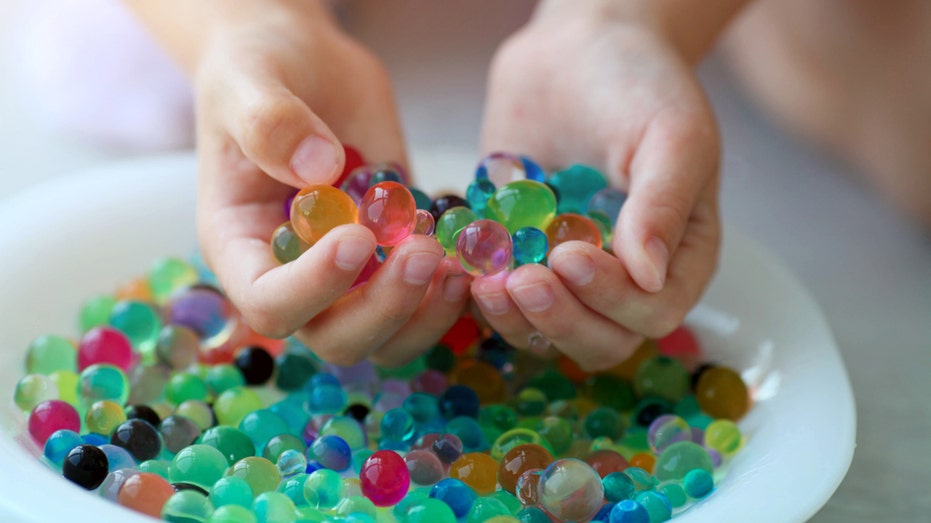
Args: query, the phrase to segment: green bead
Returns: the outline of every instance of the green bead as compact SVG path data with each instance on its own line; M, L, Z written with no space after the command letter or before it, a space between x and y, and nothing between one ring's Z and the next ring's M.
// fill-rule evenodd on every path
M152 460L148 460L141 463L138 468L140 472L152 473L160 476L166 480L169 480L170 461L159 459L154 459Z
M672 516L672 507L670 502L660 493L653 491L645 491L637 494L635 501L645 508L649 516L650 523L661 523L670 520Z
M684 490L690 497L698 499L708 495L714 487L714 481L711 472L698 468L690 471L686 474L682 482Z
M73 342L63 337L51 335L46 335L34 339L27 348L26 361L26 372L30 374L40 374L47 375L57 371L77 371L77 351Z
M604 407L599 407L590 412L586 417L584 423L584 427L587 434L592 438L607 437L616 440L622 438L625 432L625 427L623 419L618 412L612 409Z
M89 299L82 305L78 320L80 332L83 334L95 327L107 325L112 311L117 302L115 298L109 295L99 295Z
M669 445L658 457L654 466L654 474L659 481L676 480L682 480L688 472L694 469L702 469L709 473L713 473L713 462L707 451L701 445L688 441L681 441Z
M314 507L307 505L298 506L296 511L298 523L321 523L331 521L325 513Z
M543 414L546 410L548 399L545 393L538 389L532 387L528 387L521 390L516 397L512 399L510 403L518 414L522 416L537 416Z
M265 492L256 497L253 507L258 523L292 523L296 520L297 514L297 510L295 505L291 499L283 494L276 492Z
M162 321L158 312L146 303L128 300L119 302L113 307L108 324L124 333L136 349L142 353L154 355L154 352L162 326Z
M335 509L337 515L344 517L354 514L364 514L374 519L377 517L377 511L373 502L364 496L358 495L353 495L344 498L338 503Z
M356 474L360 474L362 467L367 459L375 452L371 449L366 448L362 448L357 450L353 451L352 456L352 468Z
M674 413L682 418L686 419L702 413L696 397L692 394L687 394L676 403L674 407Z
M631 499L635 497L637 490L631 475L625 474L622 472L612 472L604 477L602 481L605 493L605 499L609 502L615 503L622 500Z
M394 378L409 381L427 369L426 358L418 357L403 365L396 367L378 367L378 375L383 379Z
M598 191L607 187L607 182L602 174L594 168L577 164L566 169L553 173L547 182L558 190L559 197L557 213L584 213L592 196Z
M610 251L613 237L613 232L614 224L611 219L604 212L598 211L590 211L584 214L595 224L601 234L602 244L606 250Z
M251 440L248 436L238 429L230 426L216 426L205 431L198 440L198 443L211 446L215 448L221 452L227 460L229 464L235 463L247 457L255 456L255 447Z
M319 432L318 437L329 435L334 435L343 439L353 451L364 448L368 442L364 431L360 423L350 416L334 416L325 422Z
M248 436L255 446L256 452L259 453L263 450L270 439L276 436L288 433L288 427L282 418L270 410L265 409L261 409L250 412L243 417L238 427L242 432Z
M343 496L345 491L345 486L338 472L327 469L321 469L315 471L309 475L304 484L304 493L307 500L310 505L324 511L333 509L339 502Z
M650 451L647 431L644 427L632 426L626 433L624 439L620 442L623 445L637 451Z
M307 446L303 440L289 433L281 433L270 438L264 446L262 452L262 457L276 464L279 457L285 450L295 450L302 453L306 452Z
M254 497L252 489L248 482L243 478L235 476L224 476L216 481L210 490L209 497L214 507L219 507L233 505L251 509Z
M633 388L628 381L618 377L606 374L600 374L588 378L585 383L585 394L597 404L620 411L631 411L635 406L636 400Z
M170 483L189 483L200 487L206 490L211 488L215 482L222 478L229 465L225 455L212 446L201 444L195 444L182 449L172 460L169 471Z
M542 509L532 506L528 506L517 513L517 519L522 523L552 523L550 518Z
M58 392L58 399L66 402L76 407L80 404L78 391L79 377L76 372L63 370L50 373L49 377L55 385Z
M528 429L517 428L504 433L493 443L490 453L491 457L499 461L503 458L505 454L513 448L519 445L530 443L536 444L542 446L552 454L553 451L548 442L535 431Z
M77 390L85 409L98 400L110 400L122 406L126 403L130 390L129 380L124 372L116 366L105 364L97 364L87 367L80 375Z
M484 426L490 426L495 428L500 431L504 432L516 427L518 419L517 414L511 407L499 404L493 404L481 408L479 418L479 423Z
M275 379L276 386L283 391L292 391L301 389L307 382L317 371L316 366L312 359L302 354L288 353L280 354L276 359L276 363L277 375Z
M92 404L85 415L85 425L88 431L94 433L108 436L112 435L117 426L127 420L126 415L121 406L112 401L102 400Z
M484 497L476 500L466 517L463 523L482 523L496 516L509 516L511 513L505 504L497 499L490 497Z
M556 456L560 455L569 449L572 443L574 434L572 425L565 419L554 416L548 416L542 420L535 430L549 443Z
M174 258L163 258L155 262L150 269L148 275L149 288L156 302L163 303L177 291L184 288L189 287L197 283L199 279L197 271L193 266L182 260Z
M444 345L437 344L426 355L425 360L427 367L443 373L447 373L451 371L455 365L456 359L450 348Z
M500 501L508 510L511 515L516 515L523 507L520 501L515 496L504 490L498 490L489 496L489 497Z
M690 390L690 377L688 372L678 360L664 356L658 356L647 360L642 363L635 376L634 383L637 392L641 397L648 396L654 396L666 399L672 402L676 402L683 398Z
M519 180L508 184L498 189L487 202L486 216L504 225L511 234L523 227L534 227L543 231L556 214L557 208L556 196L546 184L531 180Z
M402 522L406 521L408 510L416 504L421 502L426 499L429 499L429 492L418 489L416 490L411 490L391 509L391 513L397 521Z
M301 393L295 393L290 396L270 406L269 410L280 416L285 422L289 428L289 431L294 434L300 434L306 426L311 417L309 412L304 409L303 403L306 396Z
M549 402L561 400L568 400L573 399L577 396L576 387L572 382L561 373L552 369L547 369L543 374L529 382L528 386L543 391Z
M440 500L429 497L412 503L406 512L406 518L397 518L401 521L405 521L408 523L456 523L457 521L454 513L448 504Z
M704 445L708 448L718 451L724 457L729 457L738 451L742 444L742 435L739 429L735 423L726 419L719 419L712 422L705 428L704 435Z
M17 383L14 392L14 402L18 408L24 412L31 412L35 406L44 401L48 400L59 399L59 393L58 388L53 379L45 375L39 374L29 374L20 379Z
M192 399L184 401L178 405L174 411L174 414L186 417L191 420L203 431L213 426L215 422L213 411L207 403L201 400Z
M627 476L631 481L634 487L637 492L652 490L658 483L657 479L644 469L637 467L629 467L620 473Z
M449 256L456 256L456 246L459 234L466 226L478 219L477 215L469 208L462 206L458 206L447 210L440 218L436 224L434 235Z
M299 473L282 481L277 488L277 492L281 493L288 497L296 506L307 505L308 502L304 494L304 485L309 475L305 473Z
M542 422L543 418L542 416L529 416L520 418L517 424L516 428L524 428L528 429L535 430L539 427Z
M246 415L263 407L261 399L253 390L243 387L235 387L227 390L218 396L214 404L214 410L219 424L226 425L238 426Z
M240 477L246 480L252 488L254 494L258 495L267 492L276 490L281 480L280 472L275 464L266 459L259 457L248 457L240 460L230 467L227 471L227 475L232 476Z
M241 372L234 366L227 364L221 364L210 368L205 379L209 387L215 395L219 395L228 390L233 388L245 386L245 381Z
M202 401L207 399L208 389L204 380L194 374L184 373L176 373L171 378L165 390L165 396L168 401L175 405L182 403L189 400L197 400Z
M248 508L236 505L227 505L217 508L209 518L208 523L258 523L255 513Z
M207 497L203 494L191 489L178 491L170 497L163 507L161 515L162 519L170 522L179 523L202 523L207 521L213 511L213 507Z
M271 239L271 247L272 253L276 260L281 264L287 264L297 259L312 246L297 235L291 222L287 221L279 226L273 231Z
M656 487L656 491L664 495L669 500L672 507L677 508L684 506L688 501L686 493L681 484L674 482L664 482Z

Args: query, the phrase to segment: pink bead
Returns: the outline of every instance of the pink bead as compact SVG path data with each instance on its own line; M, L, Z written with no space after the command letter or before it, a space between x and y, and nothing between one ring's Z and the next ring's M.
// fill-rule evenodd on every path
M468 272L474 275L485 275L497 273L508 268L512 260L512 250L513 246L510 234L504 226L492 220L477 220L466 226L459 234L456 250L463 268Z
M359 210L358 221L373 232L379 245L386 246L394 246L412 234L417 220L415 199L406 187L396 182L386 181L374 185L368 189L359 204Z
M407 493L410 485L410 475L407 465L402 457L394 451L388 450L383 450L373 453L363 464L360 473L360 478L362 494L370 500L377 506L384 507L396 505Z
M104 326L93 328L84 335L79 343L77 356L78 370L82 371L91 365L104 363L112 364L127 373L136 361L133 353L131 342L123 333L116 329Z
M422 209L416 209L415 227L412 233L415 234L419 234L427 236L433 235L435 231L435 220L433 216L429 211Z
M77 432L81 431L81 422L79 414L73 406L61 400L48 400L40 403L31 411L28 421L28 431L32 438L40 447L44 447L46 441L55 431L65 429Z
M439 459L435 453L430 450L424 449L417 449L407 453L404 458L408 468L412 482L417 485L426 486L432 485L444 478L446 471L443 464Z
M428 369L417 376L411 383L412 389L417 392L423 392L437 396L442 395L448 387L448 380L444 374L434 369Z

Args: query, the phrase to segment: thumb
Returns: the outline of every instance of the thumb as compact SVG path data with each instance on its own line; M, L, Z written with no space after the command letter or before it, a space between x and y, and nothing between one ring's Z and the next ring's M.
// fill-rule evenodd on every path
M311 109L306 103L283 86L260 86L246 80L243 85L235 87L225 108L227 131L240 148L245 156L270 176L283 183L299 188L311 184L329 184L337 179L345 162L345 153L339 141L330 129Z
M630 275L643 290L656 293L663 289L670 260L679 246L700 194L709 184L716 183L719 163L717 133L712 120L683 118L672 122L657 120L649 126L631 163L629 194L620 214L613 243L614 252L624 263Z

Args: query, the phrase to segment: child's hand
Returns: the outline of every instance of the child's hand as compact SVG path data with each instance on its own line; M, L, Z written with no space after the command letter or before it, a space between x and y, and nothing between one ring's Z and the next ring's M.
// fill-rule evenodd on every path
M586 243L570 242L552 250L548 266L523 266L509 274L475 279L471 290L486 320L511 343L520 348L545 349L544 338L588 370L607 368L625 359L645 336L658 337L671 332L699 299L715 269L720 239L717 198L719 146L715 120L690 66L675 48L652 30L598 16L553 16L543 12L501 47L492 66L483 129L483 148L527 154L546 167L564 167L576 162L605 167L609 181L630 193L617 221L613 243L614 256Z
M469 279L444 258L442 249L432 237L414 236L397 247L369 283L344 295L376 248L372 233L360 225L347 225L335 229L294 262L281 266L271 256L269 242L272 231L285 220L283 203L294 188L336 181L345 161L341 141L356 147L368 160L405 162L405 152L389 79L379 62L366 50L341 32L323 10L311 8L315 3L258 2L253 10L230 6L224 22L215 24L193 72L196 84L200 186L198 197L198 229L206 259L250 326L267 336L282 337L294 333L327 361L349 365L368 356L385 365L405 362L439 338L458 316L468 298Z

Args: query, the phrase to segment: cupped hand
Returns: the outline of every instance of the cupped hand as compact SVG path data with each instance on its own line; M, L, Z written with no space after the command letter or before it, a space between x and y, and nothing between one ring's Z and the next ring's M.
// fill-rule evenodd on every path
M717 195L720 144L715 119L690 66L656 31L633 23L589 16L555 17L539 15L502 45L491 68L483 126L483 149L525 153L550 169L580 163L601 167L611 183L629 192L617 220L610 253L578 241L559 245L548 255L548 266L526 265L511 272L477 279L472 284L473 297L486 320L514 346L544 351L543 338L588 370L604 369L625 360L645 337L661 337L675 328L700 298L716 267L720 238Z
M295 261L280 266L270 254L269 241L272 231L285 220L282 204L295 188L336 181L345 161L341 143L350 144L371 160L406 162L405 150L389 80L378 59L339 30L326 13L297 11L231 23L213 34L196 70L199 169L198 230L206 260L249 325L263 335L281 337L294 333L326 361L347 365L369 357L382 364L402 364L430 346L455 321L467 301L470 281L455 264L444 260L442 249L432 237L412 236L394 249L384 264L367 283L349 290L376 247L372 233L360 225L345 225L333 230Z

